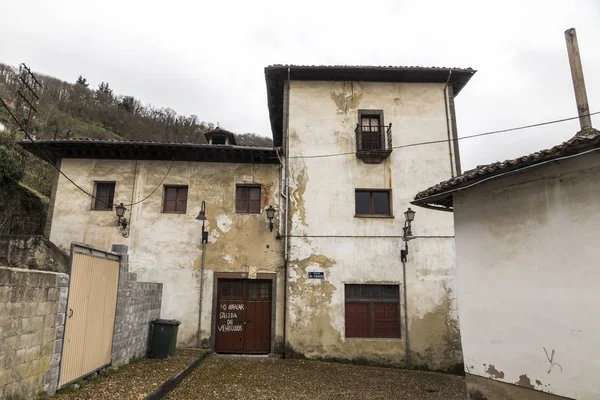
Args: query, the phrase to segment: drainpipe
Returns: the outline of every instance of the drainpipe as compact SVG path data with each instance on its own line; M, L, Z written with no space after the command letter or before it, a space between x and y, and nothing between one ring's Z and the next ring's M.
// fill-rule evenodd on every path
M405 336L405 355L408 369L411 367L411 361L409 341L409 332L408 317L407 298L407 294L406 271L406 262L403 258L402 262L403 268L403 280L404 314Z
M288 66L287 81L287 95L285 109L285 124L286 124L284 149L285 163L285 209L284 232L284 286L283 323L283 348L282 357L286 359L287 327L287 282L288 278L289 238L288 226L289 216L289 114L290 92L290 69Z
M452 150L452 139L451 132L449 115L448 108L448 92L447 90L448 84L451 78L452 70L450 70L449 73L448 78L445 85L443 90L444 96L445 109L447 129L448 141L449 154L450 160L451 173L451 177L455 176L454 170L454 166Z
M201 268L200 277L199 300L199 316L197 332L197 347L201 349L201 332L202 310L203 295L204 275L205 256L206 250L206 244L202 237L202 249ZM204 220L203 222L203 228L204 226Z

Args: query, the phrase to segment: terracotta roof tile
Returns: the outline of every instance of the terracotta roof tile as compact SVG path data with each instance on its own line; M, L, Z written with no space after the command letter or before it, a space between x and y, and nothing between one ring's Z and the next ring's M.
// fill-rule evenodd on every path
M439 183L417 194L413 203L417 205L430 205L448 207L452 207L452 194L457 191L502 175L509 172L521 170L527 167L532 167L546 162L581 153L593 149L600 149L600 131L593 130L576 135L567 141L550 148L512 159L480 166L465 172L458 176Z

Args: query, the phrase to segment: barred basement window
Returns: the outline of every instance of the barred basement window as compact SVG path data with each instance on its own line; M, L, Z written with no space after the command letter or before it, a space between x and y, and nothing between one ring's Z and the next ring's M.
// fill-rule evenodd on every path
M400 338L400 328L399 285L373 285L345 284L345 336L349 338L351 337L368 338Z

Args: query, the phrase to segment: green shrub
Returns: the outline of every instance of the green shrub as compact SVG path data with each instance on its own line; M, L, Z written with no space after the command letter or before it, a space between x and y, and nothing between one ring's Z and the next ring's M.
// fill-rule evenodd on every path
M20 162L16 153L4 145L0 145L0 185L4 185L17 182L19 181L22 175L22 171Z

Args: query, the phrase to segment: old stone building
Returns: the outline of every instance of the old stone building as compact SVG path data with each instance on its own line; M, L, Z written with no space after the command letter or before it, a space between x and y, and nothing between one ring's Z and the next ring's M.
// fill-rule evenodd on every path
M179 346L202 345L218 352L279 354L448 370L462 362L454 293L454 234L451 215L418 210L404 274L402 261L404 213L421 181L449 179L460 171L454 110L454 98L476 71L469 69L402 67L325 67L273 66L265 69L274 148L237 147L234 135L220 128L208 134L209 145L194 144L85 140L22 142L23 147L41 157L42 152L57 162L63 171L79 188L60 175L54 186L46 234L60 247L67 248L74 240L105 248L116 242L129 246L130 268L141 280L164 282L161 317L181 319ZM207 244L202 244L202 224L208 232ZM198 219L204 201L206 222ZM421 146L416 144L432 141L437 143Z

